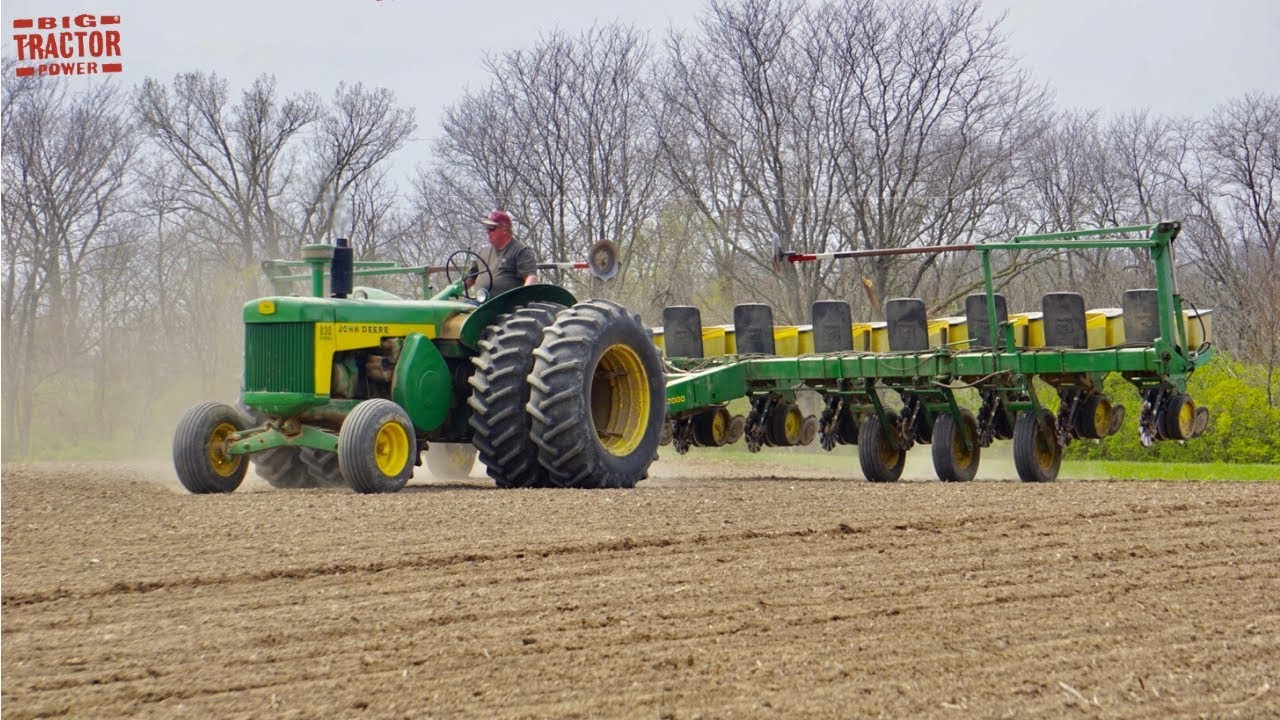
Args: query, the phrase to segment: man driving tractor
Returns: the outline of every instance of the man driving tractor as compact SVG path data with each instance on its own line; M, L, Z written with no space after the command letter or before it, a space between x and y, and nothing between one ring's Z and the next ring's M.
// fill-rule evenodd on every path
M481 223L486 227L489 246L479 255L491 272L481 272L474 264L466 281L467 288L477 287L488 290L492 297L523 285L531 285L537 283L535 254L531 248L513 236L511 217L506 211L494 210Z

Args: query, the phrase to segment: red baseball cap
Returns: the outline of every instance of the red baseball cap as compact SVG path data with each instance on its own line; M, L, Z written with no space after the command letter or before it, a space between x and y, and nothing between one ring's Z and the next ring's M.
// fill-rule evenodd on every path
M509 227L513 224L510 215L504 211L500 210L493 210L486 219L482 220L482 224L488 227L492 227L505 226Z

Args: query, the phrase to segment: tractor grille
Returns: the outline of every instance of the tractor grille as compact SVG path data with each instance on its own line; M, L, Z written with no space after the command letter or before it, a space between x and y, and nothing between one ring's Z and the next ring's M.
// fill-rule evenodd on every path
M314 374L314 323L247 323L246 327L245 344L245 391L252 391L313 393L315 389Z

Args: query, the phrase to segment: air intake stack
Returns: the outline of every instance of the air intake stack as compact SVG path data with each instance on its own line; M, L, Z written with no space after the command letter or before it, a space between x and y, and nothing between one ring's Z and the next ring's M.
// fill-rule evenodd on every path
M353 286L353 251L347 238L336 238L334 252L331 264L330 281L330 288L331 296L335 298L345 298L351 293Z

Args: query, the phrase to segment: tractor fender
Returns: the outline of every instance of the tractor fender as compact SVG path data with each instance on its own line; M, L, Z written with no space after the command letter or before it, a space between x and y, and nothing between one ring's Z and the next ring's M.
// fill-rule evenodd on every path
M405 338L394 372L392 386L392 400L406 411L415 428L422 432L430 432L443 424L449 413L452 395L452 379L445 360L432 341L421 333L410 333Z
M535 302L552 302L568 307L576 304L577 300L570 292L559 286L547 284L537 284L515 288L490 299L471 313L460 331L459 340L463 345L475 349L486 328L493 324L501 314L509 313L522 306Z

